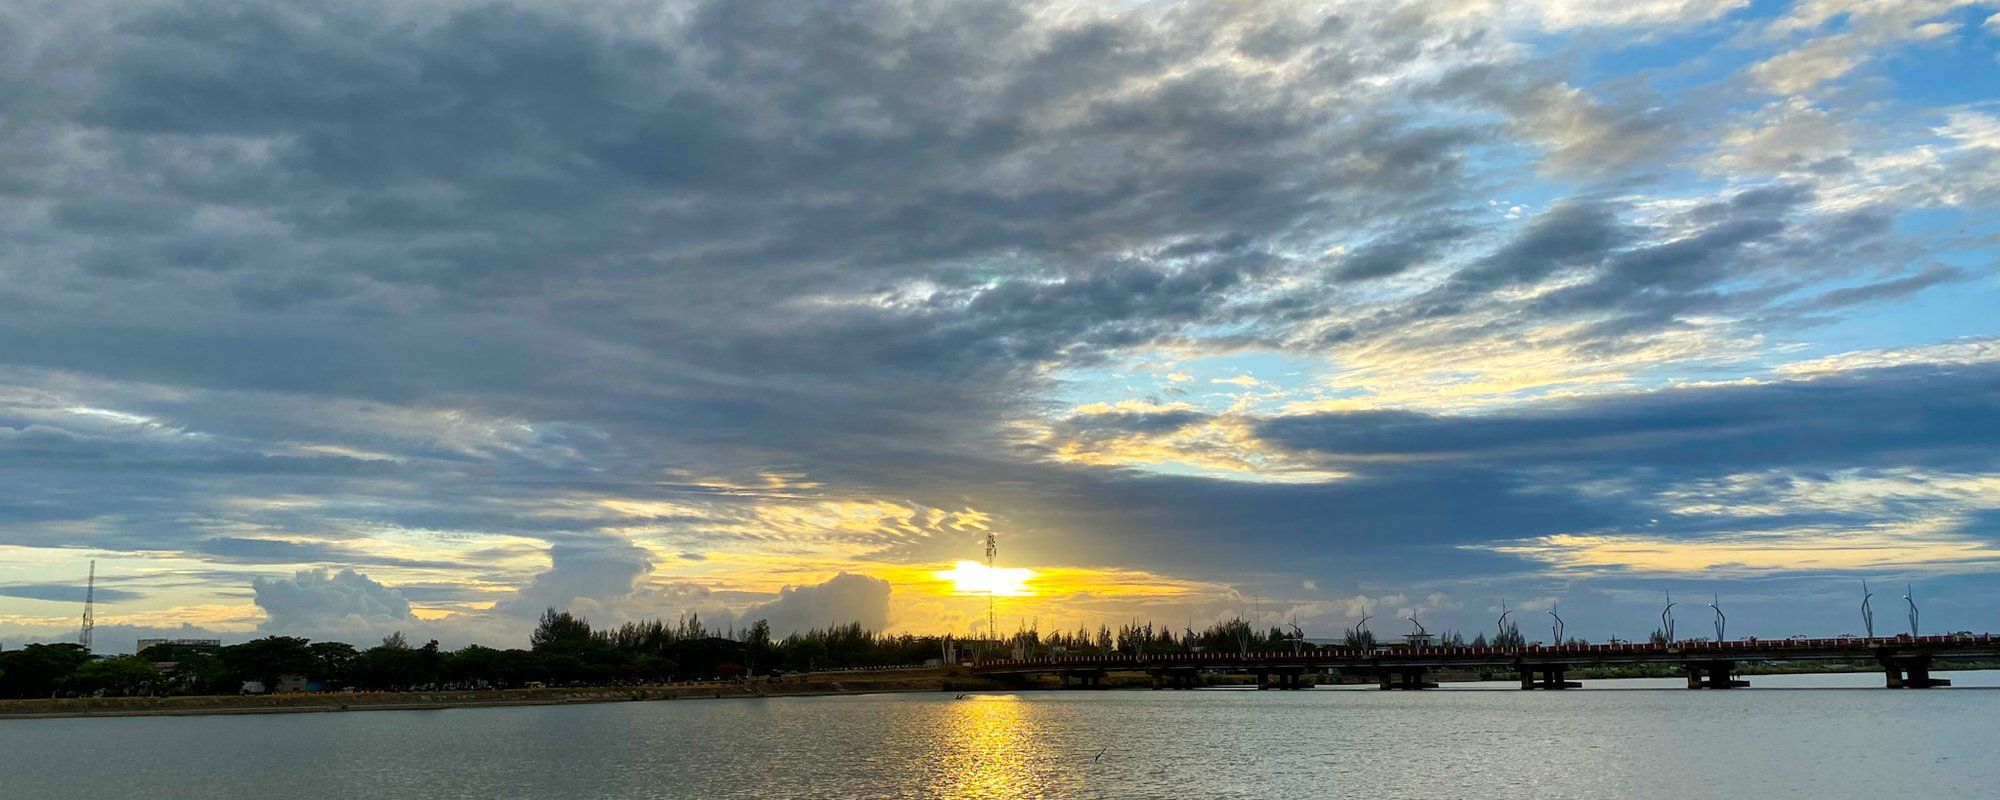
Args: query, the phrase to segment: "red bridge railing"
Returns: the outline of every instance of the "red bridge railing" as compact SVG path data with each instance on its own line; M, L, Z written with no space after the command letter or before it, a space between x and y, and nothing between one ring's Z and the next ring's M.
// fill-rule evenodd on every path
M1188 664L1301 661L1366 661L1505 657L1527 657L1547 655L1728 653L1732 651L1825 651L1852 650L1860 654L1882 647L1972 645L2000 645L2000 637L1992 634L1923 636L1750 639L1717 642L1689 641L1662 644L1625 642L1598 644L1529 645L1514 647L1459 647L1317 648L1298 651L1261 651L1246 653L1209 652L1149 654L1137 658L1128 653L985 660L975 664L980 668L1090 666L1117 664Z

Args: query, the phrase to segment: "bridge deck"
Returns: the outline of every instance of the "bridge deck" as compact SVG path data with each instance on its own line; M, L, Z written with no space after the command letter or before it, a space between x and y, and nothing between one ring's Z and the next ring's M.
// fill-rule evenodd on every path
M2000 635L1982 634L1916 637L1758 640L1752 639L1712 642L1590 644L1510 647L1322 648L1285 652L1151 654L1137 657L1127 654L986 660L975 664L974 671L985 674L1024 674L1108 670L1155 671L1183 669L1302 669L1313 671L1333 669L1476 667L1510 667L1550 665L1583 666L1638 664L1684 664L1729 661L1865 660L2000 657Z

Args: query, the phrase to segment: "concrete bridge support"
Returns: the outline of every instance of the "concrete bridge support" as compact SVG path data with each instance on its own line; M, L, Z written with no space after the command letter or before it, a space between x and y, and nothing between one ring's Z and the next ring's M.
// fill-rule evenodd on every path
M1749 682L1734 678L1735 662L1718 660L1706 662L1691 662L1686 664L1688 689L1724 689L1749 687Z
M1060 677L1062 688L1095 689L1103 688L1104 670L1072 670L1060 672Z
M1199 671L1194 669L1177 669L1175 670L1156 670L1151 673L1154 689L1190 689L1197 688L1201 683Z
M1381 690L1418 690L1437 687L1437 683L1427 680L1428 670L1423 667L1398 667L1396 668L1382 668L1377 671L1378 685Z
M1281 690L1296 690L1309 688L1311 684L1306 681L1303 668L1257 671L1257 685L1260 690L1276 689Z
M1885 671L1886 684L1887 688L1929 688L1950 686L1951 682L1946 679L1931 677L1930 670L1932 665L1930 656L1885 656L1880 659Z
M1565 680L1567 666L1563 665L1524 665L1519 668L1519 674L1521 681L1521 690L1556 690L1581 687L1581 683Z

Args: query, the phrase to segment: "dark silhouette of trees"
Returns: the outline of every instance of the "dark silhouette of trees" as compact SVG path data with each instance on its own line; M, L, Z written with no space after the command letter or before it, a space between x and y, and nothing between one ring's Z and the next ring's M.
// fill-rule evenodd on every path
M101 693L237 693L246 681L257 681L274 690L283 676L303 676L323 688L368 690L501 689L541 685L611 685L766 676L815 670L915 665L981 648L989 655L1221 652L1289 650L1308 646L1293 632L1279 627L1261 631L1242 618L1220 621L1200 630L1141 623L1045 632L1026 626L1000 642L961 642L938 636L884 635L851 623L776 636L767 620L755 620L740 628L712 627L693 612L671 620L632 621L600 630L580 615L551 608L541 615L530 634L530 648L503 650L475 645L444 652L435 640L414 648L400 631L384 637L379 645L362 650L342 642L311 642L297 637L271 636L225 647L215 654L163 644L134 657L97 659L74 644L33 645L0 653L0 697L39 697ZM1347 630L1346 647L1373 647L1373 636L1366 631ZM1512 627L1492 644L1520 637ZM1463 637L1447 632L1441 641L1459 643Z
M0 695L11 697L47 697L57 694L79 667L91 660L91 655L80 645L69 643L54 644L30 644L18 650L0 652Z
M70 689L82 693L98 693L115 696L125 696L149 693L159 687L163 673L151 662L136 655L98 659L86 662L77 667L68 682Z
M220 658L229 671L247 681L259 681L268 689L276 688L281 677L287 675L309 676L315 666L308 639L295 637L271 636L221 648Z

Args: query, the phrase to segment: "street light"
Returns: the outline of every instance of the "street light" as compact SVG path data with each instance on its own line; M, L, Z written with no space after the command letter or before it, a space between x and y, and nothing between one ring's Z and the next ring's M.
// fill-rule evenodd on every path
M1913 598L1913 586L1906 583L1906 594L1902 597L1908 605L1909 623L1912 638L1919 636L1919 609Z
M1868 638L1871 642L1875 637L1871 602L1872 594L1868 588L1867 582L1863 578L1862 585L1864 596L1861 606L1862 617L1864 622L1864 627Z
M1496 624L1496 645L1507 638L1506 633L1505 620L1512 612L1507 606L1503 599L1502 606L1503 610Z
M1716 643L1726 641L1726 616L1719 607L1719 596L1712 595L1712 601L1708 606L1715 614L1716 618L1714 622L1716 633Z
M1552 630L1553 638L1552 644L1559 646L1564 643L1564 638L1565 624L1559 614L1559 605L1552 600L1552 607L1548 612L1554 619Z
M1670 591L1666 593L1667 602L1662 614L1663 632L1668 645L1675 642L1674 623L1671 610L1677 604L1672 600Z

